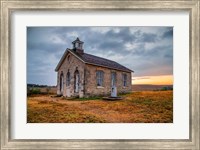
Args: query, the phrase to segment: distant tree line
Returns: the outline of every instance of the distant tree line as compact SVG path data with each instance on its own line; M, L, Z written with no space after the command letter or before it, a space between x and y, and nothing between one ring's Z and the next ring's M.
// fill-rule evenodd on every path
M173 87L167 86L165 86L160 89L154 90L157 91L162 91L173 90Z
M37 84L27 84L27 95L29 96L33 94L52 94L52 90L50 90L56 88L56 86L41 85Z
M34 84L27 84L27 87L57 87L55 86L44 85Z

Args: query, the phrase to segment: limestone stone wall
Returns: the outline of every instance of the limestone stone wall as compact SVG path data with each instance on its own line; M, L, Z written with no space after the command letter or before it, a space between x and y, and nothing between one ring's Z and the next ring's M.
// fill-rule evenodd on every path
M111 72L115 72L116 74L116 79L117 77L116 83L117 89L117 93L126 93L131 91L131 73L124 72L115 70L112 70L104 67L100 67L92 65L90 65L86 64L85 69L85 96L103 95L110 95L111 91ZM104 72L104 79L103 86L101 87L97 86L96 71L99 70L100 70ZM124 87L123 84L122 75L123 73L127 74L127 86Z
M62 95L67 97L76 96L79 94L74 92L74 74L76 70L78 70L80 78L79 87L80 85L82 92L84 89L84 72L85 64L76 57L70 53L69 52L65 59L58 71L57 76L57 94L60 95L60 76L62 72L63 74L64 79L63 82L63 93ZM67 73L69 69L70 75L70 85L68 86L66 86L67 80Z
M62 94L62 95L67 97L76 96L80 96L80 92L82 92L81 94L86 97L90 96L99 95L110 95L111 93L111 73L114 72L116 73L116 81L117 93L126 93L131 91L131 73L114 70L109 69L104 67L100 67L93 65L85 64L71 53L68 53L68 54L62 64L58 71L57 76L57 93L58 95ZM104 72L104 75L103 86L97 86L97 82L96 73L99 69L100 70ZM74 75L76 70L78 70L80 78L79 85L79 91L77 94L74 89L75 85L75 80ZM60 86L60 77L62 73L63 75L63 93L61 93ZM123 81L122 74L127 74L127 86L123 86ZM69 69L70 75L70 84L71 85L67 86L67 75Z

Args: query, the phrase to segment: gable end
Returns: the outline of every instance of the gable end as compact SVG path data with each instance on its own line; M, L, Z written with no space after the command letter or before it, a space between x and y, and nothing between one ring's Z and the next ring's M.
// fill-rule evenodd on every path
M66 49L66 50L60 60L57 66L56 65L55 71L57 72L63 63L68 54L69 53L70 53L74 56L80 60L84 63L85 63L82 59L70 51L70 49Z

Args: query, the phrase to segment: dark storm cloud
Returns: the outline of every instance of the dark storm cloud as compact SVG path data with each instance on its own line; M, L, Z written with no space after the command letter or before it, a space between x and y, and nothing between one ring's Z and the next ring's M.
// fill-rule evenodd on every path
M155 42L158 38L156 34L148 33L143 33L139 30L133 33L131 33L130 28L120 27L120 31L116 32L112 29L105 33L106 34L97 33L93 36L88 37L88 41L86 40L89 43L94 43L93 50L94 52L95 48L98 52L103 52L106 50L111 50L116 53L124 55L126 48L125 44L130 42L133 43L133 42L139 45L138 49L133 49L132 52L134 54L140 54L144 52L143 50L144 48L144 43L150 43ZM93 38L90 38L91 37Z
M136 40L136 37L134 36L135 35L130 33L130 29L126 27L121 27L121 29L117 32L116 32L113 30L108 31L105 35L106 38L108 39L118 41L116 40L123 42L121 41L131 42Z
M162 37L165 38L172 38L173 36L173 28L169 29L169 30L164 32Z
M51 85L56 85L56 74L54 70L56 66L63 54L66 48L71 48L72 46L71 42L78 37L84 42L84 48L85 52L95 55L107 58L115 61L135 71L134 76L168 75L173 73L172 65L173 63L173 27L27 27L27 65L28 83L46 84Z
M144 33L142 35L141 41L146 42L155 42L157 39L157 35L156 34L148 33L150 34Z
M116 51L121 52L120 49L124 48L123 47L122 43L120 42L110 41L106 41L101 43L98 45L99 50L103 51L108 50L115 50L115 53Z

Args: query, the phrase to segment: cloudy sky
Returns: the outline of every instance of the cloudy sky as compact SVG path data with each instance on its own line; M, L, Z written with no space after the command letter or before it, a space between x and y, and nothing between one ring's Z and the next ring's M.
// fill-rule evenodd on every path
M133 78L133 83L140 84L154 84L151 82L161 82L161 84L172 84L173 66L173 27L27 27L27 82L35 84L56 85L56 73L54 70L60 59L67 48L72 48L71 42L75 40L77 37L84 42L84 52L109 59L117 62L129 68L134 71Z

